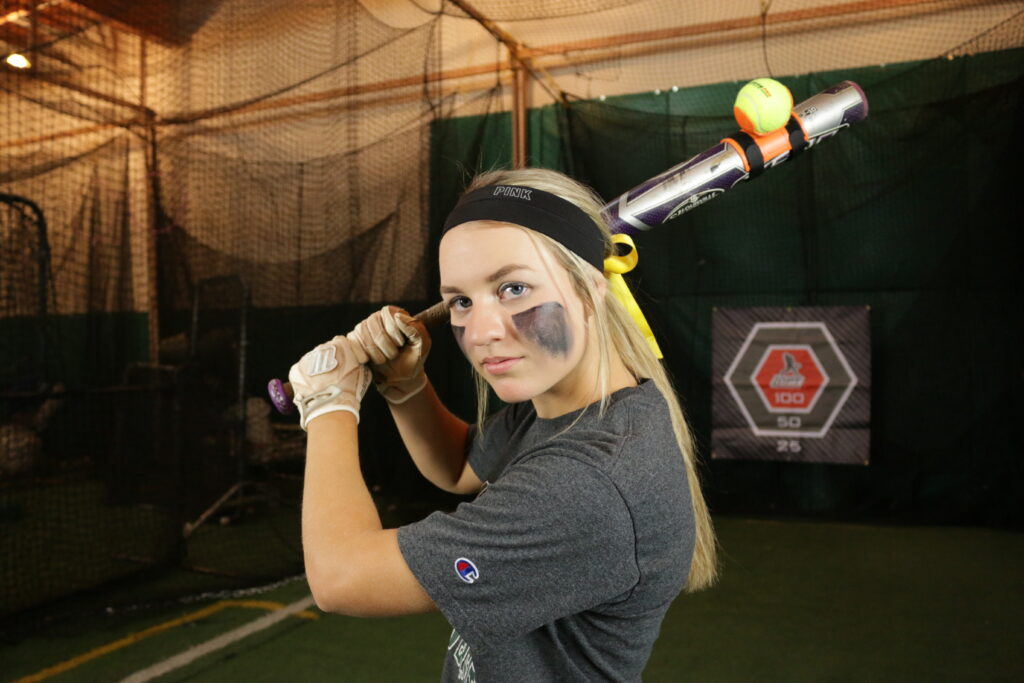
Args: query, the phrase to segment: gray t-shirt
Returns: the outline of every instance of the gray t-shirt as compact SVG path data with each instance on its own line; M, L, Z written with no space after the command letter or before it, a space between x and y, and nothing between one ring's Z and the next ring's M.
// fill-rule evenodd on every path
M597 403L586 408L581 419L565 431L581 411L550 419L538 418L530 402L510 405L488 419L482 440L471 431L470 465L486 486L474 501L461 504L453 513L437 512L398 531L400 550L415 576L453 627L442 675L442 681L639 681L665 613L687 579L694 543L694 520L684 464L675 440L666 403L652 381L613 393L606 415L599 419Z

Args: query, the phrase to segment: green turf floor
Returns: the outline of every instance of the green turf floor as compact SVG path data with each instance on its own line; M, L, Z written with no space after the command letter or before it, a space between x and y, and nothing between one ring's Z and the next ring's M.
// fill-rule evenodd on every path
M649 681L1024 681L1024 535L976 528L897 527L721 518L717 520L722 550L722 579L716 589L678 599L668 615L643 680ZM163 676L159 681L437 681L449 629L440 615L368 620L309 613L291 618ZM211 600L126 614L119 612L0 644L0 680L16 680L156 626L160 631L42 681L115 681L271 612L264 607L234 605L172 627L172 620L192 615L216 602ZM246 598L289 605L308 594L301 579Z

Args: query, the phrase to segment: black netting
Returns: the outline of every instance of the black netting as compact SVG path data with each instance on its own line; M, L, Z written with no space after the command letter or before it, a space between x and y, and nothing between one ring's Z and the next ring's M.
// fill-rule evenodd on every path
M436 300L436 227L471 173L512 160L513 49L529 61L528 162L566 170L611 197L693 155L733 130L728 108L740 82L768 73L787 81L798 100L856 72L872 101L872 116L859 128L685 219L686 228L649 235L638 283L657 333L675 340L669 363L700 433L707 435L708 310L718 304L872 303L879 347L876 460L867 500L859 483L819 471L712 469L708 496L723 508L849 509L921 511L959 500L949 519L981 521L1000 516L978 501L1021 480L988 416L1013 422L1001 406L1020 392L989 364L970 365L974 395L964 429L944 441L928 430L929 421L958 423L922 362L907 362L910 347L927 343L929 366L943 363L952 346L929 343L952 305L975 327L949 336L976 358L991 357L978 335L992 333L999 352L1015 358L1020 322L999 336L995 313L1012 308L1004 266L1018 244L1003 231L987 240L977 226L979 209L1013 193L1006 185L1020 148L1011 130L1018 120L1023 14L1015 3L680 3L673 0L576 0L558 3L475 0L470 5L518 43L506 46L453 1L332 0L40 3L0 0L0 52L26 52L33 68L0 67L0 573L0 613L6 615L148 569L173 567L235 587L302 571L297 527L303 433L268 409L263 387L315 343L347 329L386 301L419 310ZM370 395L364 417L363 469L389 520L400 520L437 501L409 462L382 406ZM429 367L440 393L471 417L470 377L451 341L438 334ZM894 417L918 394L921 407L906 431ZM131 599L147 601L194 590L188 582ZM964 483L953 482L960 451L971 453ZM962 203L928 201L958 193L969 197Z

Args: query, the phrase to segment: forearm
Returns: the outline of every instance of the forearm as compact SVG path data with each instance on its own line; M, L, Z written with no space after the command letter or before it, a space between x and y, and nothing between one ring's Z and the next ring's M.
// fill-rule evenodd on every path
M466 422L454 415L445 407L428 381L424 389L402 404L389 404L392 415L405 445L418 469L427 479L440 488L455 492L465 469L466 457L466 444L469 427Z
M309 422L302 516L302 529L306 577L317 605L323 610L357 616L388 616L428 612L437 608L408 567L399 548L396 529L383 530L376 508L363 480L359 465L356 423L354 416L346 412L332 412L319 417Z
M382 529L379 514L363 479L359 464L356 418L349 412L332 412L317 418L309 423L302 509L302 532L304 556L308 581L316 594L317 587L336 586L345 580L346 561L353 555L348 551L349 546L359 542L359 536Z

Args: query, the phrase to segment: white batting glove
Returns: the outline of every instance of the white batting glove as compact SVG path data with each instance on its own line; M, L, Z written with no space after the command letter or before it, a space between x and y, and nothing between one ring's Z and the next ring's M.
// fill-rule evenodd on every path
M370 382L370 372L357 358L352 344L344 336L336 336L330 341L318 346L303 356L290 370L289 378L294 394L293 400L300 414L300 424L304 430L308 428L309 421L332 411L346 411L352 413L358 421L360 404Z
M347 336L355 348L357 360L370 364L376 388L389 402L400 405L423 389L428 381L423 367L431 345L430 336L423 324L398 307L386 306L358 324Z

